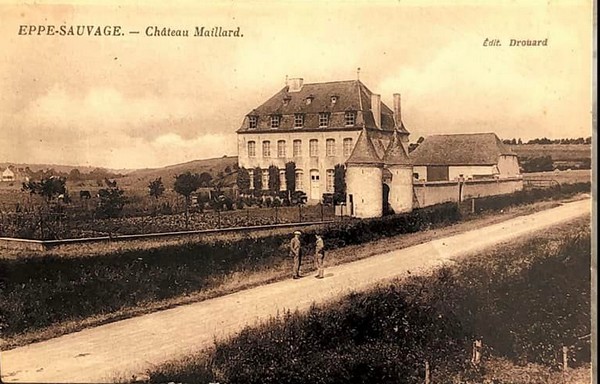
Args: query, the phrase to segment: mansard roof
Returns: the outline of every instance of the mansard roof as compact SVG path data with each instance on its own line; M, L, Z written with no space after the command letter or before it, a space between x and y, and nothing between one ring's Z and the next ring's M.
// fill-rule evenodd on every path
M396 126L392 110L382 102L381 107L381 127L377 127L371 109L371 97L372 93L360 80L348 80L331 82L303 84L299 91L289 92L289 86L285 87L261 105L249 112L238 132L258 131L330 129L359 129L363 127L387 131L393 131ZM330 123L327 128L319 128L318 113L330 113ZM344 116L346 112L356 112L356 124L352 127L346 127ZM294 128L294 114L304 114L304 128ZM282 117L279 128L271 128L269 117L277 114ZM254 116L258 118L258 124L256 128L249 128L248 116ZM399 126L402 133L408 134L401 121ZM332 103L332 96L336 101ZM308 104L307 99L312 99Z
M492 165L497 164L501 155L516 156L514 152L502 143L495 133L477 133L475 134L463 134L435 135L429 136L409 155L414 165Z

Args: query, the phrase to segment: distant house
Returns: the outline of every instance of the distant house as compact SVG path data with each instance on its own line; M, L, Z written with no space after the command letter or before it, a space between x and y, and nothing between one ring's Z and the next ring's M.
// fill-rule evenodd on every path
M11 167L7 167L2 173L2 181L5 182L14 182L15 180L15 173L9 168Z
M477 133L471 134L433 135L426 138L410 155L413 165L414 179L425 181L449 181L463 178L467 180L472 179L509 178L521 175L517 155L493 133Z

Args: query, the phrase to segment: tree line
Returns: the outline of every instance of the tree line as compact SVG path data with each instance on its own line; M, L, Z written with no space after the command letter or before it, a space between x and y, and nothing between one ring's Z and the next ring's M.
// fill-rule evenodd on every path
M581 137L577 138L572 138L550 139L545 137L541 138L535 138L528 141L524 143L521 138L517 138L507 139L502 140L504 144L514 145L541 144L591 144L592 140L591 136L586 138Z

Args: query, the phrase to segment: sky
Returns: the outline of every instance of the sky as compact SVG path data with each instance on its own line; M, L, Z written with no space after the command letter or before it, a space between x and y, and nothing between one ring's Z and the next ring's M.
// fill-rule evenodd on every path
M215 1L200 3L173 2L168 6L149 3L125 2L121 5L98 5L91 1L58 5L39 1L34 4L0 2L0 162L82 165L122 169L158 167L199 159L236 155L236 132L246 114L284 87L286 76L303 78L305 83L355 79L360 68L360 80L390 107L393 93L402 93L402 119L414 142L421 136L440 133L495 132L500 138L571 137L591 137L592 1L494 1L494 5L448 0L443 2L389 1L370 2L352 1L305 2L277 1ZM125 36L72 36L18 35L20 25L120 25ZM145 36L146 27L194 30L195 26L239 28L244 37L230 38ZM547 46L510 47L510 40L547 39ZM499 39L503 46L484 46L484 39Z

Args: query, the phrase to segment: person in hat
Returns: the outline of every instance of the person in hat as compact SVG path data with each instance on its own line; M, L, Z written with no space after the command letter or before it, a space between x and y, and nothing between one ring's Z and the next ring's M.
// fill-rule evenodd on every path
M315 234L316 239L315 248L315 264L317 271L317 275L314 277L321 279L324 277L324 242L320 233Z
M292 239L290 243L290 256L293 257L294 262L293 267L293 278L296 279L300 278L301 251L301 244L300 239L301 231L295 231Z

